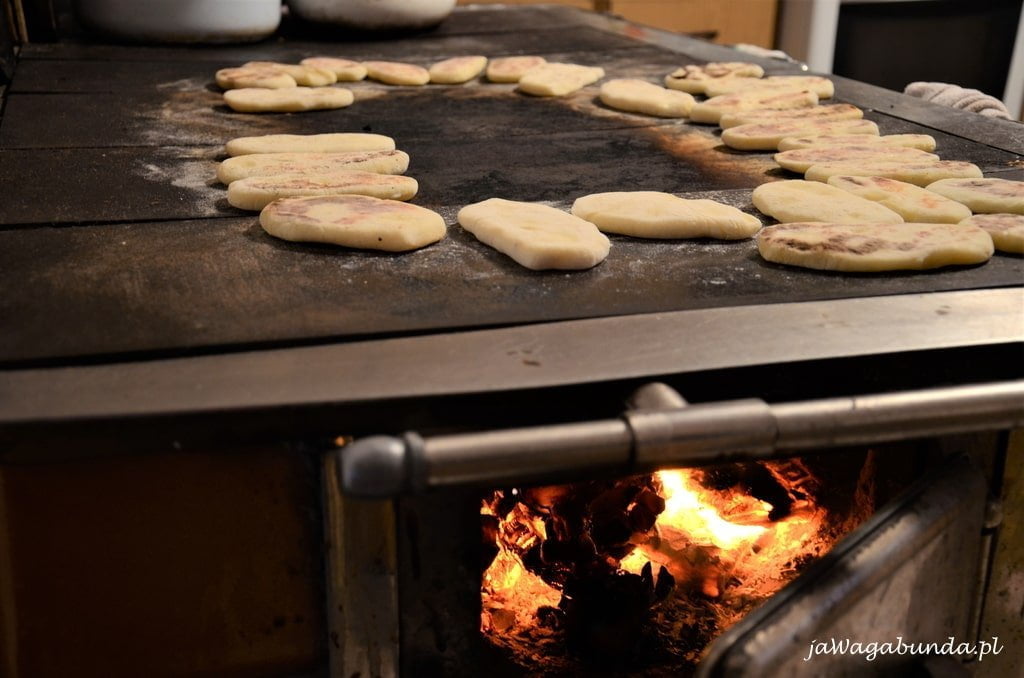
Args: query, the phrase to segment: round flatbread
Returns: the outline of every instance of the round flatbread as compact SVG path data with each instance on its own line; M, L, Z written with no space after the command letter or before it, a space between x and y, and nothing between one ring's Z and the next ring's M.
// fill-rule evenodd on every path
M572 214L596 225L601 231L644 238L676 239L681 238L713 238L731 240L749 238L761 228L760 219L736 208L706 199L684 199L667 193L650 191L612 192L592 194L577 199L572 206Z
M1018 214L979 214L968 218L959 223L980 227L990 235L996 249L1001 251L1019 254L1024 254L1024 215Z
M872 121L863 119L853 119L851 120L788 120L776 123L746 124L724 130L721 138L725 145L738 150L777 150L782 139L794 135L807 135L840 133L854 135L876 136L880 132L877 124Z
M237 208L247 210L260 210L275 200L288 197L343 195L360 195L393 200L406 201L414 197L418 189L418 181L408 176L383 174L354 170L347 170L323 174L292 174L249 177L232 182L228 188L228 203Z
M425 208L398 201L355 195L286 198L275 201L266 206L260 214L260 224L268 234L288 241L326 243L355 248L398 252L417 249L442 239L446 232L445 222L439 214Z
M867 144L891 146L898 146L914 148L928 152L933 152L936 147L936 141L933 136L922 134L902 134L877 136L871 135L847 134L825 134L821 135L807 135L782 138L778 144L778 151L784 151L821 146L830 147L839 147L847 145L863 145Z
M251 113L296 112L337 109L352 105L354 98L352 92L343 88L323 88L296 87L280 89L246 88L227 90L223 96L224 103L235 111Z
M757 124L795 120L847 120L863 118L863 111L859 108L850 104L837 104L819 105L806 108L784 109L757 109L727 113L720 118L719 125L724 129L745 124Z
M318 87L330 85L337 82L337 78L332 71L319 68L313 66L297 64L286 64L275 62L259 61L247 62L243 67L256 67L273 69L287 74L293 78L299 86Z
M306 135L282 134L242 137L228 141L225 146L226 153L230 156L235 156L259 153L311 152L342 152L384 150L394 150L396 146L393 138L378 134L360 133L328 133Z
M750 78L761 78L764 74L763 68L756 64L744 62L713 62L702 65L692 64L682 67L665 76L664 84L668 88L694 94L705 94L708 81L731 77Z
M970 216L970 210L965 206L928 190L912 184L882 177L840 176L829 177L828 184L862 198L877 202L899 214L906 222L943 223L958 223Z
M409 156L401 150L388 151L341 152L335 153L292 153L248 154L225 159L218 168L217 175L218 180L225 184L252 176L263 176L287 174L321 174L347 170L357 170L387 174L402 174L408 169Z
M486 76L489 81L497 83L517 83L525 73L548 62L541 56L514 56L512 57L503 57L492 59L488 64L486 70Z
M299 64L334 73L338 82L348 82L361 81L366 77L367 71L364 65L358 62L346 59L330 57L311 57L302 60Z
M977 178L958 179L954 178L939 180L927 185L927 189L966 205L975 213L999 213L1024 214L1024 182L993 178L980 178L980 172Z
M237 67L218 70L215 75L216 84L223 89L256 88L274 89L293 88L297 86L296 80L290 75L275 68L265 67Z
M717 96L695 104L690 113L691 122L718 124L724 115L745 110L762 109L777 109L808 108L818 105L818 98L813 92L788 88L760 90Z
M479 76L487 65L488 59L484 56L461 56L447 59L432 65L428 70L431 82L439 84L459 84L467 82Z
M927 224L913 223L891 224L860 223L852 224L817 223L786 223L764 228L757 236L758 250L762 257L772 262L813 269L852 272L875 272L930 269L953 265L967 265L983 263L993 255L993 241L984 230L975 226L959 224Z
M362 64L367 70L367 78L387 84L405 86L418 86L427 84L430 80L430 74L428 70L418 65L400 62L382 61L367 61Z
M882 160L861 160L863 161L826 162L813 165L805 171L805 179L813 181L827 182L830 177L838 175L865 176L878 176L895 179L920 186L926 186L945 178L973 178L982 176L980 168L970 162L954 161L924 161L898 162Z
M522 92L536 96L549 96L553 97L567 95L595 82L605 76L603 68L564 63L554 63L550 62L527 71L520 79L517 89Z
M777 89L796 89L813 91L821 99L831 98L834 94L834 86L831 80L820 76L800 75L792 76L771 76L764 78L724 78L709 81L705 88L705 95L712 97L758 89L762 90Z
M848 145L839 147L816 147L779 152L774 155L774 159L783 169L802 174L813 165L829 162L844 162L863 161L924 162L939 161L937 155L911 148L894 146L867 145L859 146Z

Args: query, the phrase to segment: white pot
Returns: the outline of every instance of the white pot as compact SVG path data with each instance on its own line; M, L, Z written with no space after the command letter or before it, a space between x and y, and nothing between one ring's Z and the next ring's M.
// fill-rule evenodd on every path
M364 30L410 29L428 28L438 24L449 15L456 4L456 0L288 0L290 8L303 19L314 22L335 24Z
M79 21L88 28L110 36L131 40L169 42L242 42L259 40L272 34L278 27L281 17L281 0L76 0L75 8Z

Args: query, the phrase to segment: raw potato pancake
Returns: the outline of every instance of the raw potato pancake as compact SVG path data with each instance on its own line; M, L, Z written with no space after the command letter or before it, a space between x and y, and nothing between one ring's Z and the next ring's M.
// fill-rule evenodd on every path
M813 269L849 272L878 272L900 270L920 270L955 265L967 265L983 263L993 255L992 239L981 228L960 224L926 224L914 223L892 224L861 223L851 224L817 223L788 223L765 227L757 237L758 249L762 257L772 262Z
M992 178L980 178L976 179L946 179L927 185L928 189L965 205L977 213L999 213L1024 214L1024 182Z
M393 139L384 135L361 133L328 133L307 135L283 134L243 137L230 140L225 146L226 153L230 156L235 156L259 153L311 152L341 152L383 150L394 150L396 146Z
M362 64L367 70L367 77L385 84L407 86L418 86L427 84L430 80L430 74L428 70L417 65L399 62L381 61L367 61Z
M603 261L609 253L610 241L591 223L555 208L539 204L493 198L461 208L458 214L459 223L482 242L509 256L524 267L535 270L555 269L570 270L588 269Z
M806 108L788 109L758 109L728 113L722 116L718 124L724 129L744 124L779 122L789 120L842 120L863 118L863 111L854 105L844 103L840 104L819 105Z
M830 162L815 164L806 170L804 178L814 181L826 182L830 177L838 175L871 176L878 176L895 179L920 186L926 186L945 178L980 178L982 174L979 168L971 163L958 161L900 162L873 160L864 161Z
M333 73L338 81L350 82L363 80L367 74L367 69L361 63L345 59L329 57L311 57L302 60L299 64L316 68Z
M408 167L409 157L405 152L397 151L376 151L337 153L292 153L250 154L229 158L223 161L218 168L217 175L218 180L225 184L248 177L287 174L320 174L349 169L388 174L403 174Z
M831 147L841 147L847 145L863 145L868 144L914 148L928 152L934 151L936 147L936 142L933 136L922 134L904 134L872 136L849 134L825 134L816 136L801 136L787 137L781 140L778 145L778 150L783 151L822 146Z
M223 96L224 102L232 109L239 112L297 112L343 108L352 104L354 97L351 91L343 88L320 88L297 87L281 89L247 88L227 90Z
M759 186L752 193L753 204L761 212L774 218L783 223L798 222L856 223L860 222L899 223L904 221L900 215L884 206L823 183L795 180L765 183Z
M879 131L877 124L871 121L862 119L826 121L817 120L803 121L793 120L776 123L750 124L742 125L724 130L721 137L725 145L738 150L777 150L779 144L782 139L793 134L810 134L839 132L851 134L877 136Z
M292 88L297 86L296 80L288 74L277 69L265 67L236 67L217 70L215 77L216 84L223 89L252 88L264 88L269 89Z
M461 84L479 76L487 64L487 56L461 56L447 59L432 65L429 70L430 81L439 84Z
M706 237L730 240L749 238L762 227L759 219L736 208L706 199L687 200L667 193L650 191L631 192L612 192L592 194L577 199L572 206L572 214L596 225L601 231L637 237L669 239Z
M710 97L759 89L799 89L812 91L821 99L831 98L834 94L834 86L830 79L819 76L798 75L796 76L770 76L762 79L742 78L735 78L719 79L708 82L705 88L705 94Z
M1006 252L1024 254L1024 215L1016 214L980 214L965 219L961 224L976 226L981 228L989 234L994 244L995 249Z
M260 67L272 69L285 73L292 77L299 86L318 87L334 84L337 80L334 72L307 65L297 65L272 62L255 61L247 63L242 67Z
M863 198L877 202L899 214L906 222L941 223L957 223L970 216L970 210L961 204L918 186L908 183L882 177L833 176L828 180L828 184Z
M724 115L745 110L762 109L776 109L807 108L818 105L818 97L811 92L800 90L767 90L725 95L708 99L695 105L690 112L690 119L695 122L718 124Z
M671 90L639 79L617 79L606 82L601 86L599 95L602 102L608 106L619 110L661 117L676 118L686 117L695 103L693 96L684 92Z
M446 232L446 225L440 215L428 209L402 202L355 195L285 198L269 204L260 214L260 224L268 234L288 241L326 243L355 248L398 252L416 249L442 239Z
M705 94L708 81L732 77L743 78L761 78L764 74L763 68L756 64L743 62L712 62L704 65L686 65L665 76L664 83L668 88L694 94Z
M939 161L939 156L916 149L901 147L871 146L849 146L841 147L817 147L778 152L774 156L775 162L785 169L802 174L813 165L828 162L839 162L875 160L902 162L903 161L916 162Z
M545 58L537 56L513 56L492 59L487 66L486 76L489 81L499 83L517 83L525 73L532 69L547 63Z
M353 170L321 174L295 174L256 176L234 181L228 187L228 203L237 208L248 210L260 210L275 200L288 197L338 195L354 194L393 200L406 201L414 197L418 189L418 181L408 176L382 174Z
M527 71L519 80L518 89L523 92L537 96L564 96L595 82L604 77L604 69L597 67L590 67L576 64L554 63L550 62Z

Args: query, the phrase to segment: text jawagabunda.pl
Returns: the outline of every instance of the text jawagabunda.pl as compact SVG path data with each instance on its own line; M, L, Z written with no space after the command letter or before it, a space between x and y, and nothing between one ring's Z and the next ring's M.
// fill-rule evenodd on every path
M974 642L958 642L951 636L944 643L934 642L907 642L900 636L894 641L882 641L863 642L833 638L824 641L812 640L809 647L809 651L803 661L811 661L814 657L822 655L861 655L865 660L870 662L883 655L942 655L962 657L976 657L979 662L989 655L998 655L1004 649L998 638L993 636L991 641L981 640Z

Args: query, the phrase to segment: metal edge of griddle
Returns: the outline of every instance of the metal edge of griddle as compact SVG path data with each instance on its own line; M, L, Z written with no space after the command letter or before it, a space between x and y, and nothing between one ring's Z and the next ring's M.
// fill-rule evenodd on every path
M566 321L503 328L157 360L70 367L16 369L0 372L0 425L240 411L257 408L327 405L338 406L452 395L480 394L594 383L732 368L954 348L1024 343L1024 302L1021 287L695 310Z
M828 73L818 73L833 80L842 99L864 108L1009 152L1024 155L1024 123L990 118L970 112L936 104L892 90ZM703 61L747 61L760 64L770 72L803 73L796 64L784 60L761 57L729 47L660 29L639 24L614 16L578 10L581 15L581 21L591 27L622 35Z

